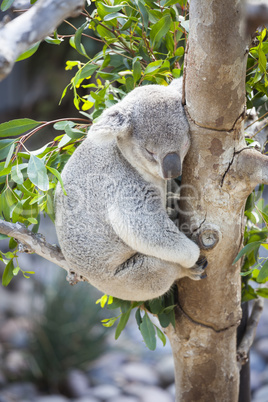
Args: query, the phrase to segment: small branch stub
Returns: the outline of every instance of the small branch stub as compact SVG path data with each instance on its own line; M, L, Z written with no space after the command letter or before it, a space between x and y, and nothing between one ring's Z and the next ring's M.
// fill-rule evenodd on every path
M218 244L222 237L222 235L218 227L215 225L209 224L211 225L206 224L208 225L203 226L195 233L194 238L194 239L202 251L203 250L210 250L216 247L217 243Z
M83 282L87 282L87 280L82 276L75 273L74 271L70 270L69 269L68 275L67 273L66 279L69 284L73 286L73 285L77 284L77 283L82 281Z

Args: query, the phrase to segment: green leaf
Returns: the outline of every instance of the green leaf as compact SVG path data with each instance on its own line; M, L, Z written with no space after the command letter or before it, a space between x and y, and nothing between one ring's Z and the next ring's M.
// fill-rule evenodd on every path
M266 71L266 66L267 62L265 54L260 48L259 51L259 67L261 72L265 73Z
M23 207L21 201L18 201L15 206L15 207L12 212L12 219L13 223L16 223L20 218L23 212Z
M243 255L247 254L247 255L252 251L257 249L262 243L262 241L257 241L248 244L239 252L233 263L234 265Z
M163 311L163 313L168 314L172 311L173 311L176 306L177 305L173 305L166 307Z
M115 12L117 13L113 13L105 15L103 19L105 21L109 21L115 19L121 18L125 18L125 19L127 18L126 15L125 15L121 13Z
M268 298L268 289L266 288L261 288L256 290L257 295L265 298Z
M120 300L120 307L122 312L125 313L130 309L132 308L131 302L129 301L124 300Z
M53 128L56 130L61 130L65 131L65 128L67 124L71 127L73 127L77 124L75 123L74 122L65 120L66 121L62 121L56 122L53 126Z
M115 36L114 34L104 27L100 25L97 26L97 31L100 37L105 39L108 38L112 39L113 38L114 40Z
M121 302L121 300L114 297L113 296L113 300L112 305L111 303L110 305L108 301L107 309L112 310L119 308L120 308Z
M70 138L75 140L80 138L84 136L85 134L86 133L78 129L75 129L71 127L67 124L65 127L66 134L70 137Z
M8 166L14 151L15 145L14 141L13 143L12 143L7 156L6 159L5 163L4 168L8 168L6 167Z
M47 166L47 168L58 180L59 181L64 194L65 195L67 195L60 173L55 169L51 167Z
M78 79L81 79L90 78L95 71L96 71L99 66L94 65L91 61L86 64L85 65L83 68L78 71L77 76L78 74Z
M13 271L13 275L16 276L17 276L18 272L19 274L20 268L19 266L18 266L14 268Z
M28 131L33 129L39 125L43 123L44 122L39 122L31 119L25 118L21 119L16 119L0 124L0 137L11 137L20 135Z
M112 317L114 318L106 319L105 319L101 321L103 324L103 326L108 327L109 327L113 326L115 322L118 318L119 317Z
M9 284L13 277L13 273L14 267L13 259L9 261L5 268L2 278L2 284L3 286L7 286Z
M164 347L166 344L166 337L164 333L156 326L155 325L156 331L156 333L159 339L162 341Z
M140 79L141 75L141 65L139 61L137 59L133 65L133 77L135 82L136 82Z
M2 139L4 140L0 140L0 160L2 160L6 158L12 145L15 141L16 140L8 139Z
M163 38L167 33L169 31L172 20L169 14L167 14L162 18L155 24L153 26L150 33L150 37L152 44L153 47L158 45Z
M148 27L149 17L148 13L146 9L146 8L142 2L143 1L138 0L137 4L139 9L140 13L142 16L143 24L146 31Z
M74 45L77 51L82 55L88 57L86 53L85 49L82 43L81 42L82 32L83 34L84 29L88 26L88 22L87 21L79 27L76 32L74 38Z
M160 323L163 328L169 327L168 326L171 322L169 315L161 313L162 314L158 314L158 318Z
M249 285L247 285L247 288L242 289L242 302L244 302L258 298L257 297L257 295L254 289Z
M138 308L135 314L135 318L138 326L139 328L141 323L142 323L142 319L141 315L140 308Z
M145 314L142 321L142 322L140 326L140 330L143 337L145 343L150 350L155 350L156 346L156 337L155 328L147 314L146 312Z
M162 312L164 307L163 306L162 299L160 298L156 298L158 299L154 299L146 303L150 304L149 305L149 310L154 314L158 314Z
M104 294L101 298L96 301L96 304L100 304L102 309L103 308L104 308L106 303L108 299L108 295L106 294Z
M23 180L24 182L22 171L21 173L22 168L24 168L28 166L28 164L19 164L17 163L16 165L12 167L11 174L11 178L15 183L19 184L23 184Z
M7 10L12 4L14 1L15 0L3 0L1 4L1 11L3 11L3 12Z
M268 259L263 265L259 273L257 278L257 282L260 282L265 281L265 280L268 276Z
M11 250L17 247L18 243L16 242L14 238L10 238L9 245L9 247Z
M45 38L45 41L50 44L58 45L61 44L62 40L63 41L62 37L61 39L57 38L58 39L52 38L48 36L48 37Z
M58 148L62 148L70 142L72 141L72 137L71 139L67 134L65 134L60 141L58 145Z
M38 222L39 221L35 218L32 218L30 217L26 219L32 224L37 224Z
M101 3L101 7L108 13L106 14L110 13L114 13L119 11L123 9L122 8L126 5L124 4L123 4L115 6L110 6L103 3Z
M24 52L15 60L17 61L21 61L30 57L36 52L41 42L40 41L38 42L32 46L25 52Z
M145 75L150 74L154 72L162 66L163 62L163 60L158 60L156 61L155 61L149 64L146 68L144 72Z
M28 176L31 182L35 185L41 190L46 192L49 188L49 181L46 168L42 160L31 154L28 166L27 171Z
M4 168L5 162L0 162L0 177L2 176L6 176L10 173L11 169L11 166L9 166L6 168Z
M125 327L127 323L130 316L131 311L131 307L128 311L122 314L119 322L115 332L115 339L119 339L118 338Z

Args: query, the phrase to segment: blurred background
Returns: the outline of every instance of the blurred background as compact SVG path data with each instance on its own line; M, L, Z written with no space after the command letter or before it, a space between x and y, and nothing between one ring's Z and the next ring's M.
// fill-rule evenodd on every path
M148 350L144 344L133 316L117 342L114 341L114 330L104 328L101 323L102 318L109 318L109 313L94 303L102 295L88 284L80 283L72 287L65 280L65 271L38 256L21 254L20 265L24 270L35 271L35 275L28 279L19 274L7 288L0 286L0 402L62 402L66 401L93 402L174 402L175 389L174 384L173 362L169 343L164 347L159 343L155 352ZM72 75L63 69L67 60L77 59L67 41L59 47L42 43L37 53L29 59L17 63L12 72L0 85L0 123L17 118L29 117L38 120L50 120L67 117L80 117L79 112L74 108L71 90L65 97L61 105L58 105L63 90L69 82ZM256 339L251 352L251 385L254 402L268 402L268 311L267 304L258 327ZM57 243L54 226L49 219L43 219L39 230L50 243ZM48 128L32 138L31 149L39 148L55 134ZM97 51L96 42L92 41L88 44L93 56ZM1 240L0 247L3 252L8 252L8 241ZM8 13L0 13L0 21L9 17ZM65 24L64 33L69 33ZM0 275L4 271L1 264Z

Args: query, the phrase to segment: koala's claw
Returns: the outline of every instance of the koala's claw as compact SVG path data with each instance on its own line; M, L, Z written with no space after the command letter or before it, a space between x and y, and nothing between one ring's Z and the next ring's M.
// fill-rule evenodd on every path
M205 258L207 257L201 256L200 256L195 265L196 265L203 269L204 271L206 267L207 267L208 263L207 259Z
M206 268L208 264L207 260L203 255L201 258L200 256L196 263L193 267L187 270L187 275L190 279L194 280L198 280L203 279L207 277L207 274L203 272Z

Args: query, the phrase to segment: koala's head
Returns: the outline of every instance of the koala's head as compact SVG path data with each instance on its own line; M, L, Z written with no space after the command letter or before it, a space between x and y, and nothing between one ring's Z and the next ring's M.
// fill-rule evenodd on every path
M158 85L151 85L138 88L129 93L122 101L108 109L104 112L98 122L92 126L89 135L95 142L102 143L107 141L116 140L119 148L127 160L136 168L146 171L154 176L166 179L180 176L182 168L182 163L190 144L189 127L181 101L181 80L175 80L172 84L167 87Z

